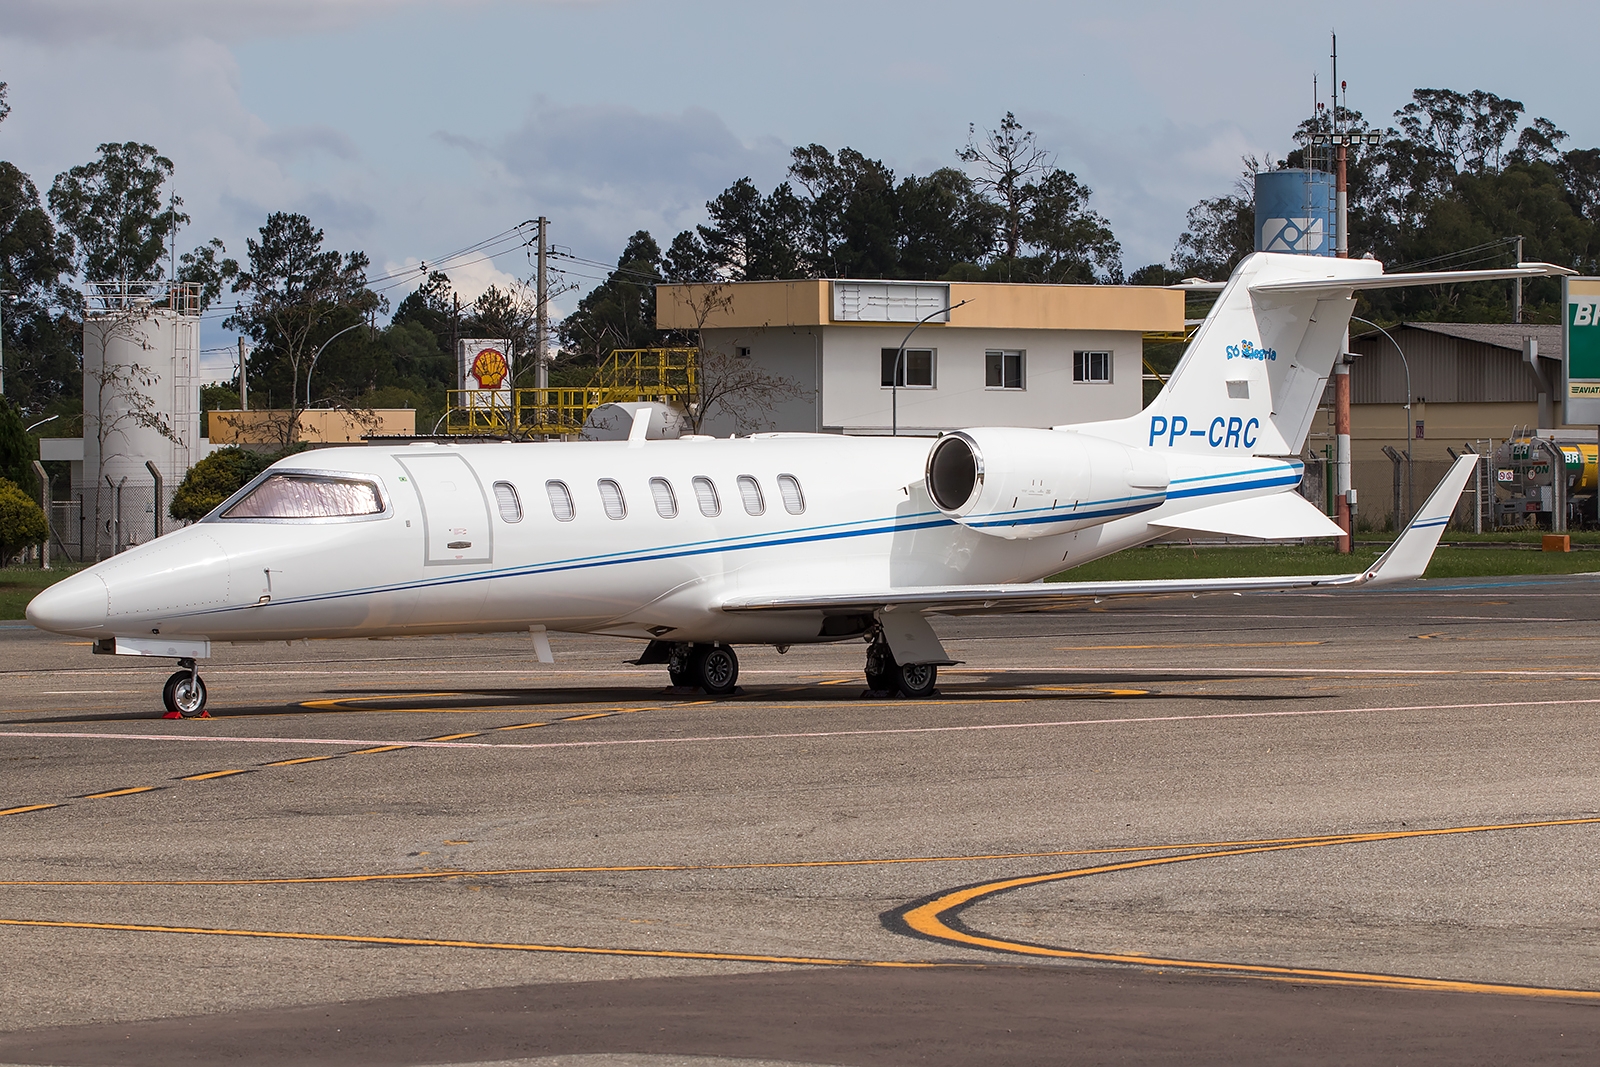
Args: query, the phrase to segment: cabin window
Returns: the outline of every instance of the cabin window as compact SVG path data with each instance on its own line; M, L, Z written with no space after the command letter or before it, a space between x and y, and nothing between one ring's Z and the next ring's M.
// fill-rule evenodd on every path
M1025 386L1025 352L1021 350L987 350L985 354L986 364L986 388L993 389L1024 390Z
M319 519L375 515L383 512L384 508L375 484L367 481L301 474L277 473L268 476L220 517L228 519Z
M575 512L572 495L567 485L563 482L556 480L546 481L546 487L553 515L559 521L570 521L574 518Z
M520 522L523 516L520 500L515 488L509 482L499 481L494 484L494 491L500 515L503 521L510 523Z
M675 518L678 513L678 507L672 487L666 479L657 477L650 480L650 487L657 512L660 517L668 519Z
M1074 351L1073 382L1108 383L1112 382L1112 353L1108 351Z
M904 388L933 388L935 383L935 349L904 349L903 357L899 348L883 348L881 352L881 385L886 388L895 385Z
M758 516L764 514L765 506L759 483L754 477L747 475L738 476L737 482L745 510L749 515Z
M786 511L793 515L803 514L805 510L805 503L802 491L797 479L793 476L788 474L779 474L777 481Z
M717 517L720 513L720 501L714 484L709 477L698 476L691 480L701 514L707 517Z
M609 479L602 479L597 482L602 502L604 511L608 518L618 520L625 518L626 514L626 505L620 485L616 481Z

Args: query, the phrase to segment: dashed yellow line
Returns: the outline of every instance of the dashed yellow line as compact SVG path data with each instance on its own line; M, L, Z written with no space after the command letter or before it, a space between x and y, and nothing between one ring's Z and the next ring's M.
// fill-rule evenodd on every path
M82 796L81 799L101 799L141 793L156 790L157 786L141 786L101 792Z
M178 779L182 781L202 781L216 779L246 773L246 769L229 769L184 776Z
M432 737L425 739L431 741L449 741L481 736L481 732L465 732Z
M527 723L515 724L496 727L495 729L501 731L509 731L548 726L549 722L531 722Z
M1156 644L1104 645L1084 646L1059 646L1056 651L1152 650L1204 649L1227 648L1260 648L1317 646L1327 643L1323 640L1302 640L1298 641L1229 642Z
M580 715L563 717L560 721L565 722L576 722L608 717L617 713L613 712L599 712Z
M337 755L321 755L295 758L265 763L260 766L271 767L287 766L341 758Z
M413 747L409 745L397 744L395 745L386 745L351 751L343 755L358 754L373 754L406 749Z
M6 809L0 809L0 817L56 808L62 805L51 803L38 804L18 806Z
M587 946L379 936L304 932L43 920L0 919L0 925L5 926L179 934L418 947L454 948L522 952L596 955L797 965L920 969L982 966L921 961L876 960L693 951L614 948Z

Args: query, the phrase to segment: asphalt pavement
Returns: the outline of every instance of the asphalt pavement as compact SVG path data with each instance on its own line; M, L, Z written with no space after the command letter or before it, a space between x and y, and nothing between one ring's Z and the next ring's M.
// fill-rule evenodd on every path
M91 656L88 645L0 623L0 1064L537 1063L554 1065L1112 1063L1591 1063L1600 1044L1600 773L1600 577L1431 582L1397 591L1121 599L1073 611L933 620L959 666L942 671L938 695L915 703L865 692L860 642L792 649L741 648L741 691L721 699L667 689L664 669L625 666L638 646L615 639L553 634L556 664L540 666L525 635L221 647L205 666L212 718L171 722L158 717L169 662Z

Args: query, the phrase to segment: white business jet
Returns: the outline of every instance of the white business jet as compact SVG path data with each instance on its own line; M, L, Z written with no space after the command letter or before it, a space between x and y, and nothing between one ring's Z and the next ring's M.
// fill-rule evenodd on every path
M1341 531L1294 490L1303 475L1299 455L1361 289L1571 273L1542 263L1495 271L1384 275L1380 262L1258 253L1242 261L1154 403L1130 419L1048 428L978 427L927 439L798 434L650 440L650 409L637 413L628 441L344 447L286 457L196 523L88 568L41 593L27 608L27 619L44 630L94 639L96 652L178 659L164 692L168 718L202 713L208 694L196 666L214 643L530 630L539 659L551 662L547 630L619 635L648 642L636 664L666 664L673 684L728 694L739 675L734 645L867 640L866 675L871 688L927 696L948 656L927 620L928 613L1013 611L1111 595L1380 585L1421 576L1476 460L1459 459L1388 553L1363 573L1272 578L1044 583L1040 579L1081 563L1185 531L1262 538L1335 536Z

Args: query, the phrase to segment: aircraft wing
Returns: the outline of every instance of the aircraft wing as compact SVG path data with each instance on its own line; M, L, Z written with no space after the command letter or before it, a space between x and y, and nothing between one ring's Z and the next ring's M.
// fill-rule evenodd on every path
M1083 600L1132 595L1235 592L1392 585L1422 577L1479 456L1470 454L1459 457L1399 538L1368 570L1345 574L1233 578L1141 580L1092 582L1048 582L910 587L865 591L754 595L730 598L722 603L722 610L732 612L819 610L836 613L911 610L923 612L972 613L1018 611L1069 604Z

